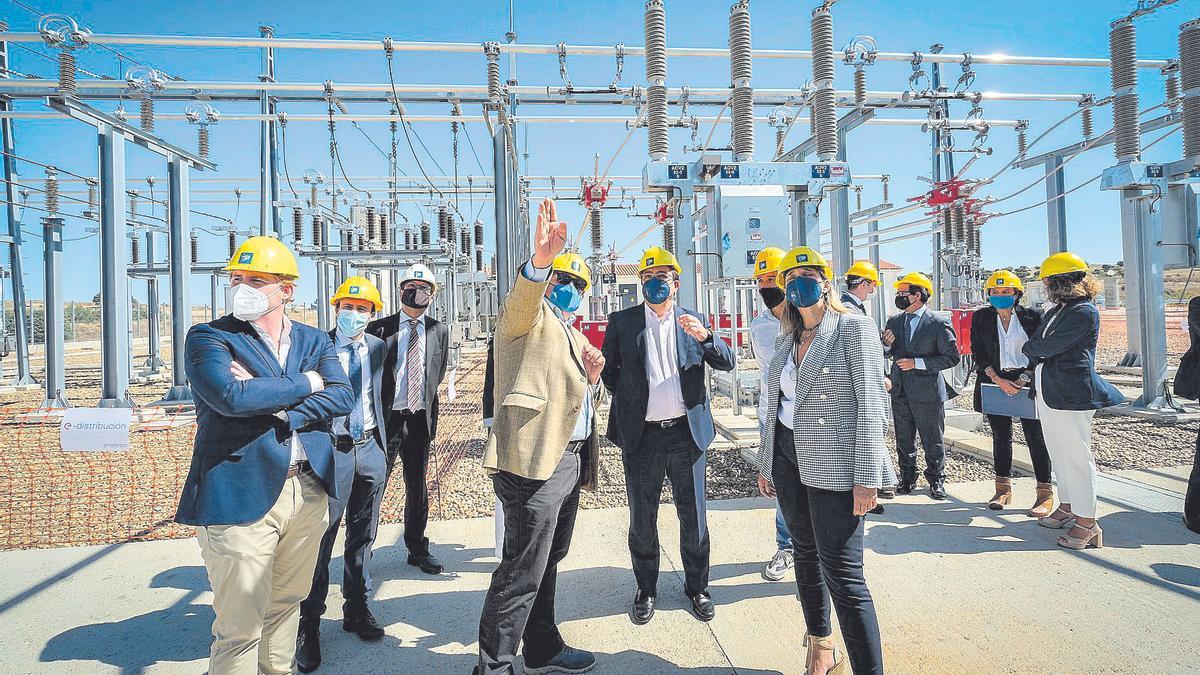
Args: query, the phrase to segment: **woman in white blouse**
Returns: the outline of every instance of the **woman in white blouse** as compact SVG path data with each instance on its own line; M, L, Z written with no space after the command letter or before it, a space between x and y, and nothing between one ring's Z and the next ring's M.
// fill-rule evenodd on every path
M1009 270L998 270L989 277L983 289L989 305L974 311L971 324L971 347L977 374L974 396L974 409L984 413L981 404L981 385L990 382L1010 396L1028 396L1029 361L1021 349L1030 337L1035 334L1042 321L1042 312L1019 304L1024 291L1023 282ZM1026 515L1038 518L1048 516L1054 509L1054 495L1051 480L1051 462L1039 420L1021 418L1020 422L1029 448L1037 482L1035 502ZM992 431L996 490L988 505L990 509L1000 510L1012 502L1011 483L1013 417L988 413L987 418Z
M883 353L876 326L867 316L848 312L831 292L834 274L823 256L806 246L792 249L781 262L777 285L786 289L787 307L781 317L781 331L767 377L768 421L760 427L759 486L764 495L777 497L792 540L798 594L806 625L806 672L813 675L842 671L846 661L835 649L830 618L831 605L836 610L850 665L857 674L883 674L882 646L875 608L863 574L864 515L876 506L876 490L896 484L894 469L885 444L888 402L884 387Z

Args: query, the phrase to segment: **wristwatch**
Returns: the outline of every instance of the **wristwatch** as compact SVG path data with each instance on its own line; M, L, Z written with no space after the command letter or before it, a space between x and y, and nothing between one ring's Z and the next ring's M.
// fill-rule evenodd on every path
M1023 372L1019 375L1018 380L1024 384L1028 384L1032 379L1027 372Z

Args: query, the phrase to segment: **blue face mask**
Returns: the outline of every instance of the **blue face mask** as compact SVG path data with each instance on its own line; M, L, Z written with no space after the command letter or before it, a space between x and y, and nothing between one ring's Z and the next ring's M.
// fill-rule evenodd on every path
M549 302L560 310L567 313L573 313L579 308L583 297L581 292L572 284L555 285L548 298Z
M666 301L670 297L672 289L670 283L653 276L642 284L643 295L647 302L651 304L660 304Z
M997 309L1011 309L1016 304L1017 296L989 296L988 300L991 305Z
M799 308L811 307L821 300L823 293L820 281L810 277L799 276L787 283L787 298L791 304Z
M340 332L347 337L356 337L364 331L370 320L370 315L352 310L345 309L338 311L337 320L337 325Z

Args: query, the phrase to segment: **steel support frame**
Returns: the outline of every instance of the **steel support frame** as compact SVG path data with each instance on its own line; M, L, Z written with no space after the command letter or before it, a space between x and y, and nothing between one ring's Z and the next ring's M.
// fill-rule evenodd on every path
M497 269L493 271L496 273L498 297L502 303L515 282L514 274L520 261L516 258L521 257L514 240L516 223L515 212L510 200L515 201L513 194L513 184L516 178L508 145L508 135L503 123L498 120L493 129L493 174Z
M145 375L156 375L161 367L165 365L160 355L161 341L160 330L159 281L156 275L146 278L147 288L147 321L148 353L147 358L142 366L145 370L140 374ZM156 231L152 228L147 228L145 235L145 244L147 263L153 267L156 257Z
M1063 163L1063 155L1056 154L1047 158L1045 162L1046 176L1045 183L1047 202L1047 225L1049 254L1068 250L1068 240L1065 196L1065 173L1062 169Z
M192 405L193 401L185 370L184 351L187 333L191 325L191 306L189 298L189 282L192 271L190 253L190 207L188 166L176 157L168 157L168 204L169 208L168 227L168 253L171 293L172 385L157 405L186 407ZM217 277L215 273L212 277L212 317L216 318L217 286Z
M1161 251L1158 245L1162 237L1161 210L1156 208L1153 192L1134 188L1121 189L1122 245L1125 265L1126 302L1127 353L1120 363L1125 366L1141 367L1142 393L1132 406L1158 412L1172 412L1166 390L1168 360L1167 355L1163 266Z
M45 294L44 317L45 361L45 398L41 405L42 409L63 409L71 406L66 396L64 326L62 291L62 237L63 219L59 217L43 218Z
M260 123L259 235L267 235L273 232L275 237L282 238L281 226L278 211L273 204L278 200L277 167L277 149L275 124L274 120L266 119ZM259 77L260 81L267 83L274 83L274 48L266 47L262 53L263 72ZM265 115L272 115L275 107L268 91L264 89L259 92L260 114ZM268 40L274 37L273 29L268 26L259 26L260 36Z
M15 141L12 119L0 119L0 134L2 138L2 159L5 188L6 209L9 243L9 259L12 296L14 307L14 336L16 360L16 377L13 384L19 386L35 385L36 381L32 376L30 367L28 319L23 278L22 235L18 206L19 202L16 188L15 151ZM0 78L8 79L12 76L8 70L8 41L0 41ZM7 96L0 96L0 111L12 111L12 99Z

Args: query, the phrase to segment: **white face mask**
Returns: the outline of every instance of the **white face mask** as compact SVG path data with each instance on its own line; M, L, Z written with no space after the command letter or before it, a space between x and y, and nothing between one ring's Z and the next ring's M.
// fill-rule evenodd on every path
M270 297L262 291L244 283L233 287L229 303L230 310L234 317L246 321L251 322L260 318L271 310Z

